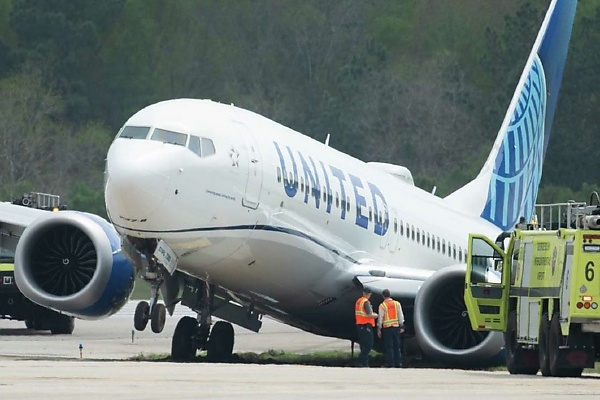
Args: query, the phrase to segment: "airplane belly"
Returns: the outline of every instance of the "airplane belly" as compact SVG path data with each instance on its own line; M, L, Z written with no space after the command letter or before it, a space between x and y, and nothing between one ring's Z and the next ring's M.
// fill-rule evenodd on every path
M211 282L263 304L267 307L288 313L319 308L340 293L353 288L352 279L348 272L350 263L329 250L307 239L284 233L261 230L255 230L249 238L232 238L230 231L227 238L213 236L210 240L218 244L184 255L180 261L178 269L200 278L209 276ZM232 251L230 255L219 260L219 253L222 248Z

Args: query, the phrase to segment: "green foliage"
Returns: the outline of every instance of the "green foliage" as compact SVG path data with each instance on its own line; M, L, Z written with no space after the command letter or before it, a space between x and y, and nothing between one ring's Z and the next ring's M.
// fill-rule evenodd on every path
M113 134L136 110L159 100L181 97L209 98L251 109L321 141L331 133L331 146L367 161L382 161L408 166L419 186L429 191L435 186L442 197L475 177L490 150L549 0L464 1L450 2L444 0L368 1L223 0L168 1L164 0L8 0L0 3L0 137L3 151L0 194L12 197L27 189L61 193L70 206L103 213L102 188L103 159ZM565 187L579 195L584 182L600 182L600 173L594 162L600 157L596 131L599 124L597 84L600 59L600 7L598 2L580 2L560 99L544 168L544 179L540 197L557 198L569 193ZM33 150L16 148L26 138Z
M107 218L106 211L104 204L104 192L101 190L94 190L88 186L86 182L78 182L73 187L69 196L70 202L68 208L70 209L92 213Z

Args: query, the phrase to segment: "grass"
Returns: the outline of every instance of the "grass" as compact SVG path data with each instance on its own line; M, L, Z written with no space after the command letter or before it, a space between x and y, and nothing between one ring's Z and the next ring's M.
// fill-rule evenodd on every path
M307 354L300 354L288 352L280 350L271 349L262 353L246 352L233 354L232 358L228 363L237 364L261 364L290 365L305 365L335 367L350 367L354 366L354 361L351 352L337 351L318 352ZM172 361L169 354L144 354L142 353L128 359L131 361L143 361L166 362ZM412 368L434 368L442 366L429 362L425 362L418 360L405 357L405 366ZM385 363L385 356L380 353L372 352L370 356L370 365L373 367L382 367ZM189 362L202 363L208 363L206 352L202 352ZM359 354L355 351L355 357Z

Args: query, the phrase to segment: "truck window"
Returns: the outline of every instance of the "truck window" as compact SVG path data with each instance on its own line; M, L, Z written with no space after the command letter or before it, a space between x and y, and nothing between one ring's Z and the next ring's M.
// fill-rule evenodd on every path
M502 257L494 249L494 248L483 240L478 238L474 238L472 244L471 267L471 283L475 284L480 283L496 283L500 282L500 276Z

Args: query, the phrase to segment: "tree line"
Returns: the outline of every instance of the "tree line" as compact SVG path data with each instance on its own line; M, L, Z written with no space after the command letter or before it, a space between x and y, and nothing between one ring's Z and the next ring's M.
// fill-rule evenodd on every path
M31 190L61 194L70 207L104 214L102 185L105 154L113 136L130 115L152 102L179 97L206 98L247 108L321 141L330 133L330 145L363 160L388 162L409 167L418 186L430 191L434 184L442 197L475 177L489 152L550 0L465 1L423 0L188 0L1 0L0 9L0 199L9 200ZM596 2L579 2L558 108L544 168L540 201L585 200L600 180L596 162L599 149L596 131L600 117L595 111L598 100L600 5Z

